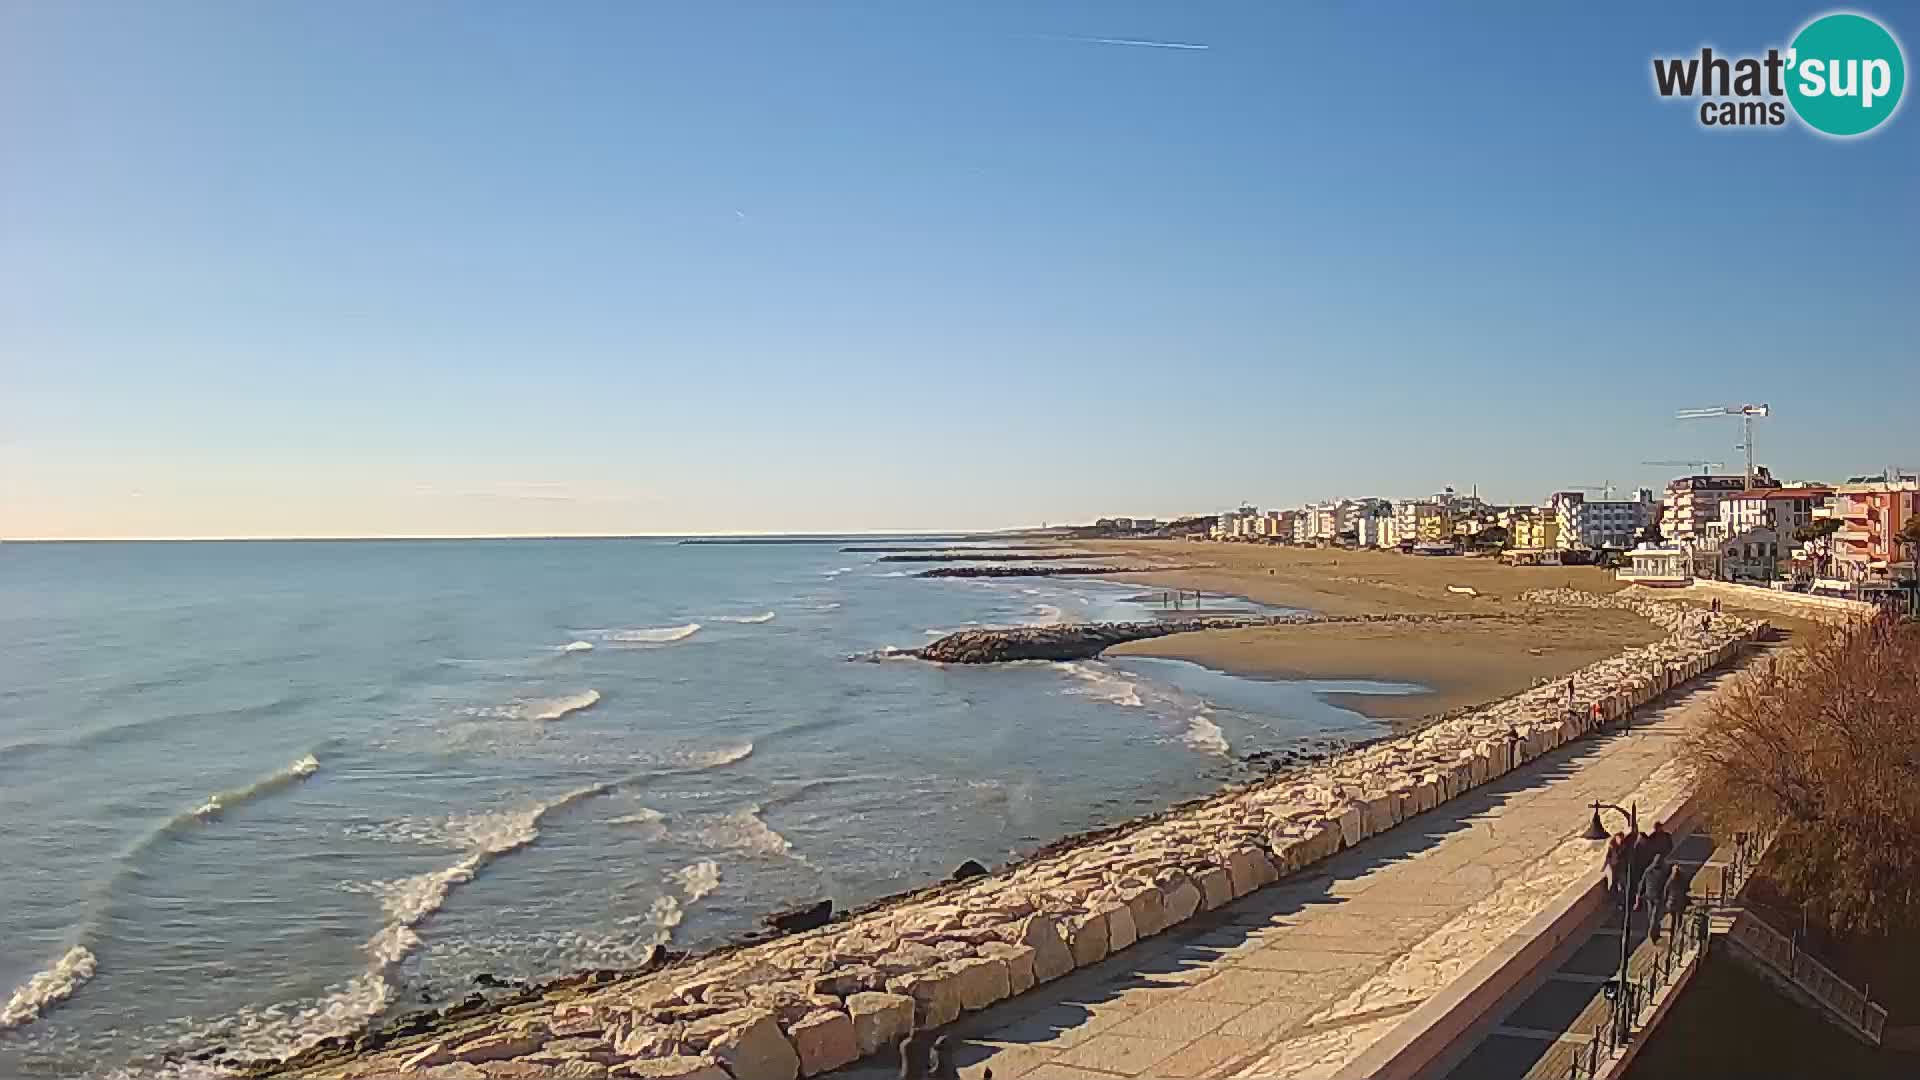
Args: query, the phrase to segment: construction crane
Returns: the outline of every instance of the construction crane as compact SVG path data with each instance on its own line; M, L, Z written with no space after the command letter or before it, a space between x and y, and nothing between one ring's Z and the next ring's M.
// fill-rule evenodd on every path
M1642 461L1642 466L1682 468L1702 472L1710 472L1724 467L1725 462L1713 461L1694 461L1663 460L1659 461Z
M1740 416L1743 422L1744 436L1742 444L1736 448L1745 450L1745 486L1749 491L1753 488L1755 474L1753 428L1753 420L1757 417L1766 417L1770 414L1768 405L1763 403L1681 410L1675 414L1677 419L1700 419L1727 416Z
M1560 490L1602 492L1604 501L1614 501L1616 486L1609 482L1602 485L1563 485Z

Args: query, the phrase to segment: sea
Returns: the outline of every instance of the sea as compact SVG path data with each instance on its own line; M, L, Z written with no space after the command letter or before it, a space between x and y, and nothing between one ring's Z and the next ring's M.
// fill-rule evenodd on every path
M1152 617L1158 598L1101 578L920 579L921 567L842 548L887 543L863 536L841 542L704 544L657 539L2 544L0 556L0 1077L218 1075L195 1056L276 1057L396 1014L462 1000L492 977L529 980L642 962L656 944L694 950L741 936L770 912L828 897L843 908L939 880L968 858L998 866L1066 834L1123 821L1254 774L1246 754L1374 737L1380 725L1321 700L1324 692L1413 690L1392 684L1254 681L1160 659L947 667L889 655L960 627Z

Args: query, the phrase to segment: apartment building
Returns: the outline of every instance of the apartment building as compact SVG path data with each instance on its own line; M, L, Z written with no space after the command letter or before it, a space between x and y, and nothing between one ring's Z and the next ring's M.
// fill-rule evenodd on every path
M1581 549L1594 550L1608 549L1625 551L1634 547L1640 535L1659 513L1660 506L1650 489L1639 489L1631 499L1588 500L1581 492L1559 492L1552 497L1551 506L1556 518L1558 546L1565 550Z
M1833 535L1832 561L1834 575L1856 582L1899 581L1916 577L1914 551L1896 538L1907 520L1920 514L1920 480L1899 480L1837 484L1827 505L1813 509L1813 517L1839 519L1841 527Z
M1719 504L1731 495L1747 489L1744 475L1697 474L1672 480L1665 488L1659 526L1666 541L1687 546L1709 542L1707 525L1719 519ZM1777 484L1763 465L1756 470L1756 488L1775 488Z

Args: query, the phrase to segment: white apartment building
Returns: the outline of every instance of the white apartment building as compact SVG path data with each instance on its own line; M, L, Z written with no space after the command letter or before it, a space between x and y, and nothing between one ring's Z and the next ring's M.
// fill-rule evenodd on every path
M1707 527L1716 542L1752 529L1771 528L1790 538L1793 531L1813 522L1815 509L1826 505L1833 494L1832 489L1814 486L1766 488L1731 493L1720 501L1717 519Z
M1640 534L1657 517L1660 507L1650 489L1640 489L1631 500L1588 500L1579 492L1555 492L1551 504L1557 516L1559 546L1564 550L1580 549L1595 550L1605 549L1626 550L1634 547Z

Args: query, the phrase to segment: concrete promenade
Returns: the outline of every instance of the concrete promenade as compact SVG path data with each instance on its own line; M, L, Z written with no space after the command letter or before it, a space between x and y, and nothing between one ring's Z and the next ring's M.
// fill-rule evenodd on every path
M1568 887L1600 874L1601 844L1580 839L1594 800L1640 805L1644 822L1684 794L1684 779L1675 761L1678 734L1704 710L1723 673L1704 677L1644 711L1629 732L1615 730L1569 744L1297 875L1204 915L1123 953L961 1020L949 1030L966 1044L959 1058L963 1077L991 1068L995 1080L1063 1080L1142 1076L1332 1077L1527 923ZM892 1076L894 1064L878 1060L834 1074L845 1078Z

